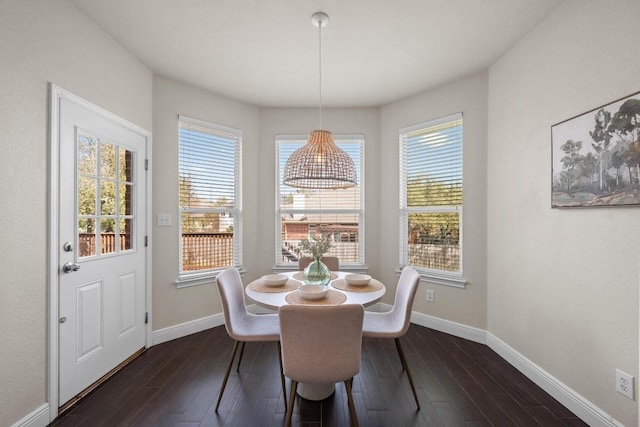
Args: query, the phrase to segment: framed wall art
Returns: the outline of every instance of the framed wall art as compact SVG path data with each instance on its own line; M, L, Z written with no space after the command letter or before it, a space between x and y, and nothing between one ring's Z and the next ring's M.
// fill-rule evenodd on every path
M551 126L552 150L552 208L640 205L640 92L631 95Z

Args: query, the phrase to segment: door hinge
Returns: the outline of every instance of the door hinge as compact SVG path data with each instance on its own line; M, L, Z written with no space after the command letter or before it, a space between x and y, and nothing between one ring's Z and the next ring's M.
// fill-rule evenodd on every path
M148 170L149 160L147 159L145 159L145 170Z
M148 312L146 312L145 315L145 324L148 324Z
M148 245L148 236L145 236L144 241L144 246L147 247Z

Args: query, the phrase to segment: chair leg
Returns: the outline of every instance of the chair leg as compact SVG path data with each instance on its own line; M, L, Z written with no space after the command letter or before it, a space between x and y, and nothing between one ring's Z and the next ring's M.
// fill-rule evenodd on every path
M289 427L291 426L292 416L293 409L295 401L295 397L297 390L298 382L293 380L291 382L291 386L289 399L289 403L286 414L285 423L285 427Z
M242 359L245 347L246 342L241 342L240 347L240 353L236 372L240 373L239 372L240 364Z
M283 372L282 357L280 341L277 342L279 364L280 372L281 385L283 394L285 413L287 410L287 402L286 387L284 374Z
M228 378L238 347L239 342L235 340L233 346L230 360L222 383L217 402L215 409L215 412L217 412L219 407Z
M418 410L420 410L420 405L415 387L412 376L403 351L399 338L395 338L395 342L401 361L403 367L407 374L413 394Z
M351 419L351 425L354 427L358 427L358 421L354 403L353 398L352 391L353 377L351 379L344 381L347 393L349 411Z

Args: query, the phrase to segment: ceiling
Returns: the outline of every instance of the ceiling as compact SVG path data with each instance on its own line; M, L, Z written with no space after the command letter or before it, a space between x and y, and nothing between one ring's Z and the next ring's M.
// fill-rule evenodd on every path
M361 107L382 105L487 68L563 1L560 0L218 0L68 0L156 73L232 98L259 106L282 107L311 107L319 105L319 30L311 22L311 14L321 10L329 15L329 23L322 31L322 106Z

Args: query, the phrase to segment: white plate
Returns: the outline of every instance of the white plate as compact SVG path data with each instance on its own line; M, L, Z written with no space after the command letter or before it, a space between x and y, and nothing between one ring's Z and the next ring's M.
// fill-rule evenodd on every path
M328 291L328 287L323 285L303 285L296 289L301 298L309 300L318 300L326 297Z
M345 281L346 281L348 285L355 286L364 286L369 284L371 280L371 276L364 274L347 274L345 277Z
M288 278L286 275L282 274L268 274L261 277L264 285L268 287L275 287L282 286L287 282Z

